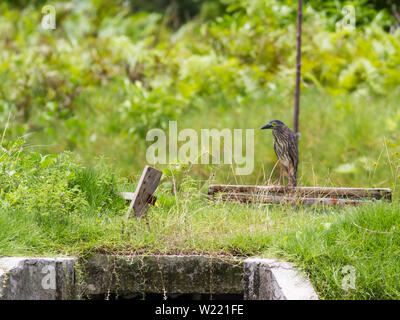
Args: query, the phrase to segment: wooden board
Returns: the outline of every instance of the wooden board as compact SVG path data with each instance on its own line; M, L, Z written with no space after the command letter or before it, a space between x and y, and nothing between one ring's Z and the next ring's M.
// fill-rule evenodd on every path
M301 187L287 188L283 186L257 186L235 185L211 185L207 193L211 196L217 193L247 193L251 195L265 195L276 196L289 195L295 197L320 198L333 198L356 199L363 199L367 198L378 199L385 199L391 201L392 195L391 189L387 188L345 188L323 187Z
M131 202L126 215L126 218L129 219L133 210L134 215L138 217L142 217L146 215L148 208L150 204L153 200L153 195L159 184L162 174L162 172L156 169L149 166L146 166L142 174L137 187L136 191L132 197L132 202Z
M278 196L256 195L252 194L240 193L221 193L213 197L214 200L226 201L235 202L256 203L260 203L283 204L303 204L310 205L314 204L333 205L359 205L357 204L372 202L372 200L341 199L339 198L316 198L300 197Z

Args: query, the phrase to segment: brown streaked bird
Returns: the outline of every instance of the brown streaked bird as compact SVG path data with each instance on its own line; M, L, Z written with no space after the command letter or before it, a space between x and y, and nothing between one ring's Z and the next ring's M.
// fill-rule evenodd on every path
M299 154L298 156L297 138L297 134L285 125L282 121L278 120L272 120L266 125L260 129L272 129L274 149L277 156L279 160L280 166L280 175L278 184L280 185L283 173L285 169L288 176L288 186L297 186L297 173Z

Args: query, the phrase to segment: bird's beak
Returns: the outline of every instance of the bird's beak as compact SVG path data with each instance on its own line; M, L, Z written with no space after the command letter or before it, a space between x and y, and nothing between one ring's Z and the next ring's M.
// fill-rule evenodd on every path
M269 129L274 128L269 124L266 125L260 128L263 129Z

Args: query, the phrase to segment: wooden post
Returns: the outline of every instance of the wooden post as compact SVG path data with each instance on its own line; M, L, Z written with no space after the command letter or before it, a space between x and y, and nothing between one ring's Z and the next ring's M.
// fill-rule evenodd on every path
M146 216L149 205L155 203L155 198L153 195L159 184L162 174L162 172L156 169L149 166L146 166L142 174L138 185L134 194L130 193L122 193L122 196L126 199L132 199L126 215L127 220L130 218L132 209L136 217L141 217Z
M301 70L301 43L302 21L302 0L298 0L297 23L297 31L296 60L296 80L295 95L294 118L293 127L296 134L299 130L299 118L300 96L300 92Z

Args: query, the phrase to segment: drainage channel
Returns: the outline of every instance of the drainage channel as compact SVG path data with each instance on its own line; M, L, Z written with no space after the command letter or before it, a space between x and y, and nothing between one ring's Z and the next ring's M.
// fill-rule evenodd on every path
M292 264L269 259L255 258L246 259L196 255L129 256L96 254L85 259L67 258L22 258L18 257L0 258L0 300L68 300L72 299L149 300L278 300L284 299L297 300L314 300L318 298L309 280L295 270Z
M207 301L211 300L216 301L230 300L228 301L237 300L244 300L244 294L200 294L196 293L184 294L168 294L146 293L141 293L139 294L130 294L126 295L114 294L108 294L92 295L87 298L93 300L148 300L152 301L179 300L185 301L189 300L196 301Z

